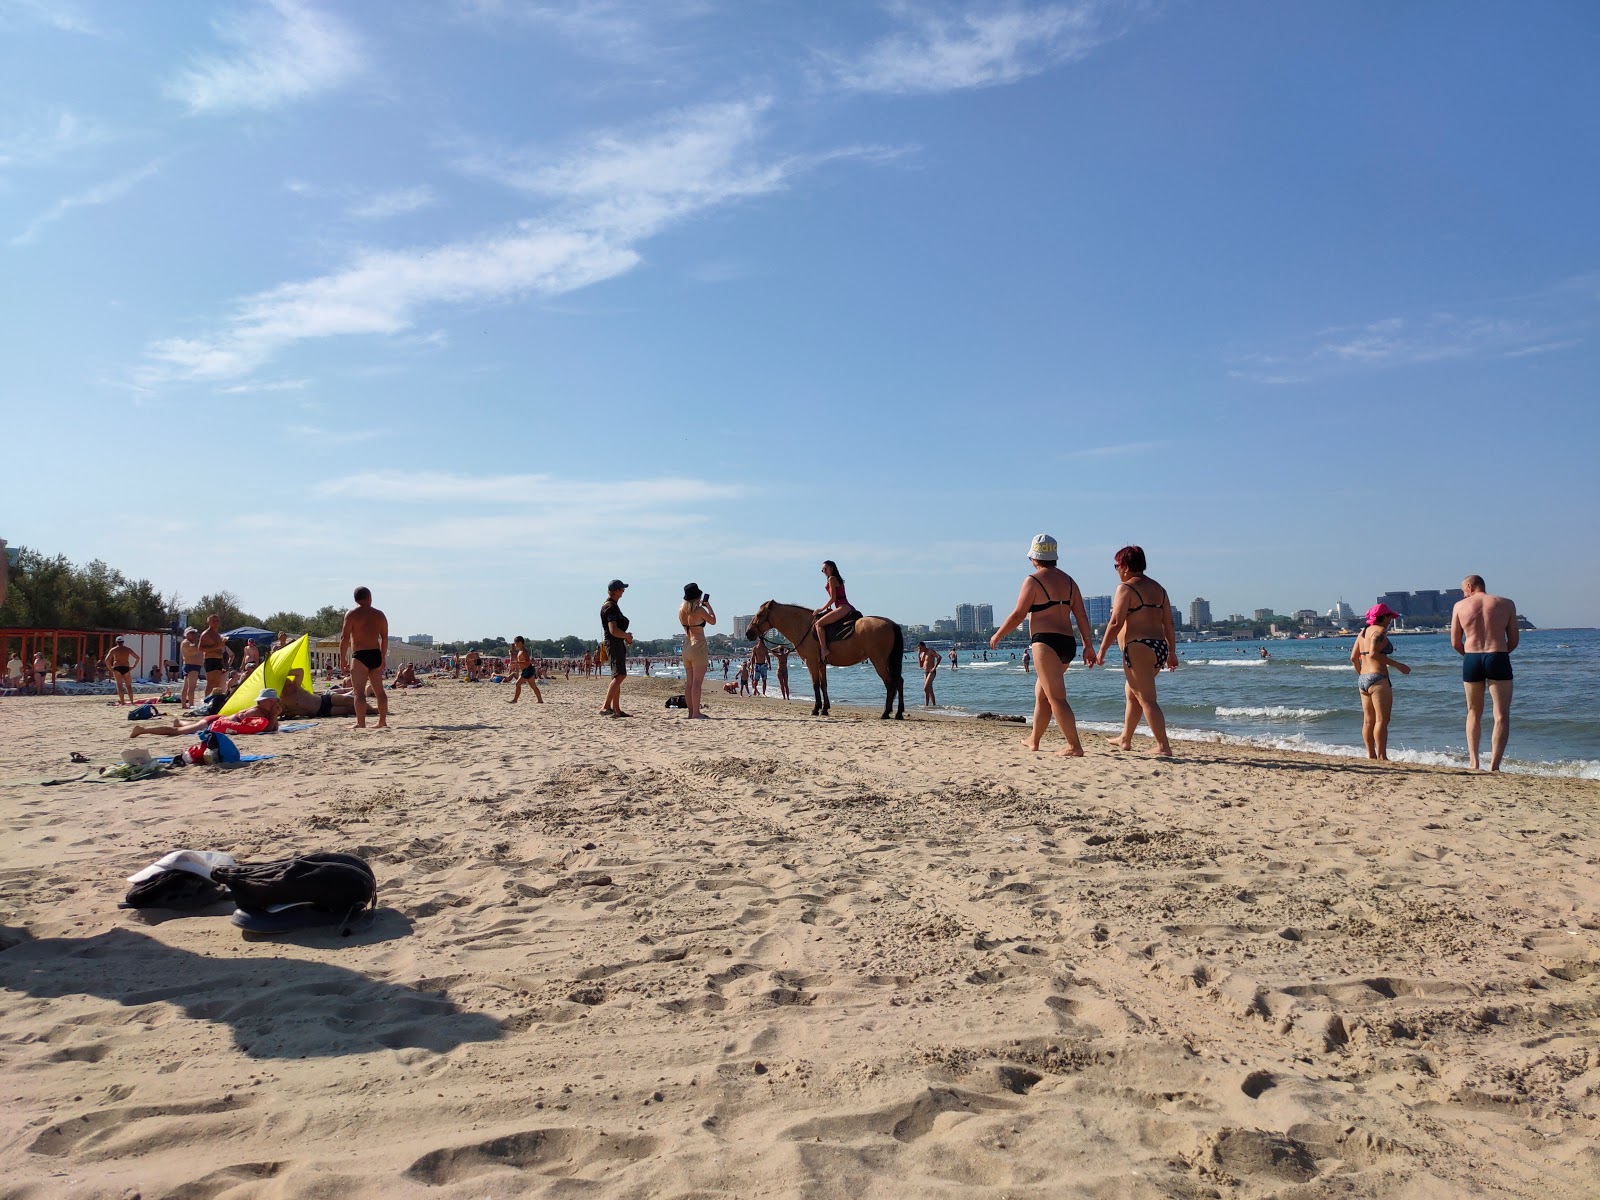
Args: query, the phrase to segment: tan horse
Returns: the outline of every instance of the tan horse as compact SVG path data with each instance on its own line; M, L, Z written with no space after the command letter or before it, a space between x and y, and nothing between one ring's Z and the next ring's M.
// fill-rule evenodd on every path
M888 690L882 719L889 719L898 696L898 712L894 713L895 719L904 718L903 629L895 622L883 617L861 616L856 619L854 632L843 638L831 629L828 646L829 665L844 667L870 660ZM826 671L819 657L819 647L813 628L814 612L803 606L782 604L771 599L763 604L747 629L747 638L753 641L773 629L787 638L808 667L815 699L812 715L828 715L830 708Z

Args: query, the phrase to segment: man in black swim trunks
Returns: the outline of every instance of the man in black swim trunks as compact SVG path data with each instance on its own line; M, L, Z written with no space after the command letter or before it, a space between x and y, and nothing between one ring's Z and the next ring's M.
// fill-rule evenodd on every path
M1481 575L1468 575L1462 582L1464 598L1453 606L1450 628L1451 646L1463 656L1463 682L1467 708L1466 737L1471 770L1480 770L1479 754L1484 693L1486 685L1493 703L1493 731L1491 741L1491 772L1499 771L1509 735L1509 718L1513 689L1510 655L1520 640L1515 605L1510 599L1489 594Z
M306 687L303 668L295 667L288 672L279 696L285 713L298 717L309 718L347 717L355 715L355 698L353 693L340 692L330 689L318 695ZM377 711L369 705L367 713L372 714Z
M225 689L227 661L231 655L220 629L220 617L214 613L208 616L206 629L201 633L199 643L202 653L202 664L204 669L206 694L207 696Z
M114 645L105 657L104 664L109 670L117 688L118 705L136 703L132 680L132 667L138 663L140 656L127 648L122 637L117 637Z
M355 709L356 728L366 728L366 706L364 702L369 684L377 704L378 728L387 728L387 697L383 685L383 669L388 636L388 623L384 612L372 607L370 590L364 586L356 588L353 594L356 606L345 614L340 640L340 655L341 671L350 671L353 687L353 694L363 702Z

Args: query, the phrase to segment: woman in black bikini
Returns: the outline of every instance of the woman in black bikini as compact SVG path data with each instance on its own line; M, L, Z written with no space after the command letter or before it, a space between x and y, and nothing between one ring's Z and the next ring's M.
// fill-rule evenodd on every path
M1102 661L1113 638L1117 639L1122 656L1125 679L1125 724L1120 736L1109 739L1119 749L1130 750L1141 712L1156 743L1156 755L1170 757L1172 753L1163 715L1156 698L1156 677L1161 669L1177 669L1175 628L1172 608L1165 589L1145 575L1146 559L1142 547L1125 545L1113 558L1121 582L1113 598L1112 611L1100 648Z
M1081 756L1083 752L1073 713L1066 696L1065 671L1079 649L1070 631L1074 618L1083 637L1083 662L1090 668L1097 662L1091 643L1091 631L1081 591L1069 575L1057 569L1057 542L1046 533L1034 537L1028 554L1035 571L1024 580L1015 609L990 639L992 649L1027 618L1036 671L1035 704L1032 731L1024 744L1036 752L1053 716L1067 743L1067 749L1057 752L1064 756Z

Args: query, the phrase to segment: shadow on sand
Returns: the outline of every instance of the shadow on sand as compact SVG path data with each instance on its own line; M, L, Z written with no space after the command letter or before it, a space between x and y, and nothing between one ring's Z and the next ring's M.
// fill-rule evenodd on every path
M228 1025L239 1050L255 1059L333 1057L415 1047L443 1054L465 1043L495 1040L502 1036L501 1024L486 1014L464 1011L442 996L379 981L344 967L289 957L210 957L171 947L143 932L120 928L89 937L29 940L12 926L0 937L0 988L45 999L88 994L132 1007L165 1003L178 1007L188 1018ZM322 932L314 941L347 945L364 941L359 925L349 940ZM385 940L381 921L370 940ZM300 942L312 944L309 933Z

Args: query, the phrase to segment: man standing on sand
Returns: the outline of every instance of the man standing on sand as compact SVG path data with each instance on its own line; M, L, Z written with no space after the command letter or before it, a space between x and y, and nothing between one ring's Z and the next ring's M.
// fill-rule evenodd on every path
M1487 593L1483 577L1471 574L1462 581L1463 599L1453 606L1450 627L1451 646L1463 657L1463 681L1467 708L1466 737L1471 770L1480 770L1481 725L1485 684L1490 692L1493 708L1490 772L1499 772L1509 734L1509 716L1513 691L1513 673L1509 654L1518 646L1519 634L1515 605L1510 599Z
M205 695L209 695L224 690L226 675L226 661L229 654L225 640L220 631L220 617L214 613L208 616L206 629L201 633L199 641L205 678Z
M628 631L629 619L620 611L619 602L628 585L619 579L612 579L608 585L608 599L599 612L612 677L605 696L600 715L617 718L631 716L620 709L620 693L623 680L626 676L626 648L635 638Z
M110 671L117 688L117 705L137 704L132 681L132 670L140 660L140 656L127 648L122 638L118 637L103 661L106 668Z
M754 695L758 683L761 695L767 694L770 654L764 639L758 638L752 649L751 661L753 674L753 678L751 690Z
M387 728L387 697L383 685L384 662L389 630L385 614L371 606L371 592L363 586L355 589L353 597L357 606L346 613L341 631L339 647L341 670L350 672L357 704L355 715L357 728L366 728L365 700L370 682L378 708L377 728Z

